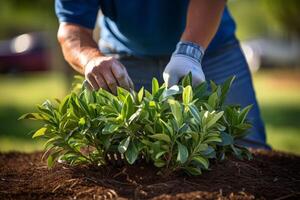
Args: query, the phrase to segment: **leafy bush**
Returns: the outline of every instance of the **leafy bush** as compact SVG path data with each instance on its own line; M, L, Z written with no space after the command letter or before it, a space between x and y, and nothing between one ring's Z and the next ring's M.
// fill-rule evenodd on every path
M157 80L153 77L151 93L143 88L136 92L118 88L116 96L102 89L95 91L91 91L82 87L72 92L61 101L57 100L54 104L47 100L37 108L39 112L26 114L19 118L24 119L40 120L45 124L33 134L33 138L40 137L47 139L45 146L50 168L58 160L72 165L88 163L100 165L104 165L108 163L107 155L123 155L125 161L132 165L138 159L142 158L160 168L166 173L183 169L190 174L195 175L201 174L201 170L209 168L210 159L225 159L226 155L233 154L240 158L251 156L247 149L234 144L236 140L244 137L251 126L245 119L251 107L250 105L242 109L238 106L232 105L224 105L225 99L234 78L230 78L222 85L217 85L213 82L205 82L196 87L192 88L191 83L191 75L185 77L180 84L167 88L164 85L160 86Z

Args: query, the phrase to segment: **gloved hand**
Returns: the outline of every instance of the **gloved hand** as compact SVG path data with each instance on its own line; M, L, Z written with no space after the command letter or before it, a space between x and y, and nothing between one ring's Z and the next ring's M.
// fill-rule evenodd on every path
M192 73L192 84L195 86L199 84L204 81L205 81L205 76L202 69L201 62L202 58L204 54L204 49L198 45L194 43L190 42L179 42L176 47L176 49L172 55L170 60L165 69L163 73L163 78L165 82L167 87L170 87L178 83L180 79L186 75L190 72Z
M118 86L122 87L128 90L130 88L134 89L133 88L133 83L127 72L126 68L116 59L113 57L100 56L102 57L96 57L90 60L85 67L85 77L86 79L92 87L93 89L97 90L100 88L110 91L116 95L117 87Z

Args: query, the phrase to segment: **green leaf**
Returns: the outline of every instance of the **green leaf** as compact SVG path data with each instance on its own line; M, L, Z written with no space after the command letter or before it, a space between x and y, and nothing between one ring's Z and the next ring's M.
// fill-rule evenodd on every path
M158 159L168 151L160 151L162 152L158 152L155 156L155 159Z
M192 85L192 74L190 71L188 74L183 77L181 83L183 87L185 87L189 85Z
M59 112L62 113L66 113L67 109L69 105L69 100L71 95L67 95L62 101L60 105L59 106Z
M196 156L192 158L192 160L201 165L205 168L203 169L208 169L209 165L209 163L208 159L202 156Z
M217 121L222 117L224 112L222 111L220 112L212 115L214 116L208 121L206 125L207 127L208 128L209 128L216 124Z
M193 100L193 94L192 87L190 85L186 86L183 90L183 92L182 96L183 102L186 106L187 105Z
M106 124L102 130L102 133L105 134L111 134L117 131L119 127L118 125L112 124L107 124L107 126Z
M47 159L47 164L49 168L52 168L54 165L55 161L52 155L49 155Z
M201 152L202 155L208 158L215 158L216 157L216 153L214 148L210 146L208 146L208 147L205 151Z
M152 135L148 136L150 137L158 140L166 141L164 142L170 143L171 141L170 137L166 134L160 133Z
M207 137L209 138L205 139L205 143L210 143L215 142L219 143L223 141L222 140L220 137L212 136L214 137Z
M169 99L168 102L171 108L172 113L178 125L181 126L182 122L183 124L182 108L179 102L175 100Z
M130 95L131 94L127 94L126 98L125 98L123 106L121 112L122 119L127 119L132 115L134 111L134 107L132 99Z
M198 124L200 124L201 121L200 114L196 106L194 105L189 105L189 110L191 114Z
M218 102L218 96L217 91L213 93L209 96L208 103L213 109L217 108Z
M86 123L85 118L82 117L82 119L81 117L78 123L79 126L84 126Z
M184 168L187 172L188 173L195 176L203 174L202 173L200 168L192 167L186 167Z
M144 87L142 87L139 91L137 96L138 100L138 102L142 102L144 94Z
M178 148L177 161L178 161L182 164L186 162L188 158L188 154L189 156L188 150L186 146L178 142L177 143Z
M47 162L48 168L52 168L54 166L55 162L60 154L60 151L56 151L58 152L55 152L49 155L47 159Z
M167 123L161 119L158 120L163 124L163 125L171 136L172 136L174 131L173 130L171 126Z
M215 82L211 80L210 83L211 91L214 92L216 91L218 87Z
M129 145L130 141L130 136L126 137L128 138L123 139L120 143L118 147L118 151L121 153L125 153Z
M154 163L155 166L160 168L166 165L166 162L162 160L155 160Z
M252 107L252 105L249 105L247 106L240 112L239 117L239 123L243 123L245 120L248 114Z
M194 91L194 99L198 99L203 97L207 92L207 88L208 88L207 82L202 82L201 84L196 87L193 91Z
M47 133L47 129L48 128L44 127L42 128L41 128L34 133L32 137L33 138L39 137L45 135L46 131Z
M232 77L227 79L223 84L221 89L220 104L221 105L223 105L224 101L225 102L227 94L235 78L235 76Z
M159 84L157 79L155 78L153 78L152 81L152 95L154 96L157 92L159 89Z
M177 85L175 85L165 90L164 91L162 95L162 101L163 101L170 97L175 95L183 93L182 92L182 87Z
M233 137L229 134L225 132L221 132L220 134L222 141L220 145L223 146L231 145L235 142L234 141Z
M127 151L125 153L126 160L127 160L129 164L133 164L136 160L138 156L138 150L134 142L131 142L128 147Z
M45 118L39 113L26 113L28 114L23 114L22 116L17 119L19 120L25 119L38 120L42 120Z

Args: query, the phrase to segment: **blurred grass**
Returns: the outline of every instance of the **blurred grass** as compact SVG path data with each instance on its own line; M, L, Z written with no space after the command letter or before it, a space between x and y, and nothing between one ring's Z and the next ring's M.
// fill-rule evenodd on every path
M45 99L62 98L66 92L66 83L63 74L53 73L42 74L28 75L0 75L0 147L0 151L9 151L13 150L29 152L42 149L41 141L36 140L32 140L29 133L40 125L39 123L31 121L30 122L25 120L21 121L17 120L23 113L35 111L35 105L42 103Z
M42 141L32 140L27 133L39 126L39 124L27 121L17 121L17 118L24 113L33 111L36 104L42 103L46 99L52 99L56 97L61 98L66 94L66 82L62 74L54 73L49 74L28 75L16 76L0 75L0 82L0 151L9 151L13 150L29 152L42 149ZM282 70L270 70L258 72L254 74L254 82L258 99L260 103L262 111L262 115L266 124L268 141L274 149L300 154L300 99L300 71Z
M259 101L263 118L266 124L267 134L267 139L274 149L291 152L298 154L300 154L300 79L300 69L296 70L276 70L260 71L254 75L254 83L256 90L257 97Z

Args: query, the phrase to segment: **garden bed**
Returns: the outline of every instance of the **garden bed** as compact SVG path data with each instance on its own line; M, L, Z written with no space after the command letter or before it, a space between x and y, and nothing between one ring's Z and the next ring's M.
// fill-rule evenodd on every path
M48 169L46 163L41 160L42 153L25 154L21 153L4 153L0 154L0 199L279 199L300 199L300 157L277 152L253 151L254 155L254 159L250 161L242 161L232 158L222 162L212 163L211 167L211 171L206 171L200 176L191 177L183 173L177 173L168 177L163 177L156 175L157 169L144 163L128 166L117 167L113 166L101 167L86 166L76 167L70 167L59 164L52 169Z

